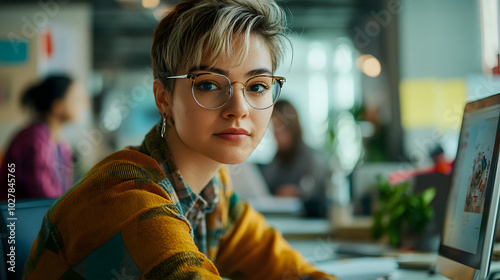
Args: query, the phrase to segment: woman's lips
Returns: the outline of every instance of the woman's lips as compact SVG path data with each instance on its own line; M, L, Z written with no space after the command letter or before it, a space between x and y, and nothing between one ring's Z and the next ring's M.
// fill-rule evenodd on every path
M238 142L243 140L251 134L246 130L241 128L229 128L217 133L214 134L217 136L225 140L233 142Z

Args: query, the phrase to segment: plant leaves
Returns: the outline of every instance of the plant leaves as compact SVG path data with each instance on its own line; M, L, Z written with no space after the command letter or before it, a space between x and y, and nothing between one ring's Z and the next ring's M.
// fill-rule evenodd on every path
M430 187L422 192L422 196L424 204L430 204L434 198L436 194L436 189L434 187Z
M409 232L416 233L424 228L433 216L434 212L430 204L436 194L436 189L433 187L427 189L419 194L413 194L411 185L407 182L395 185L389 184L387 180L379 175L377 189L379 193L379 203L378 208L373 214L372 236L377 239L385 235L389 237L390 244L394 245L398 245L401 239L401 235Z

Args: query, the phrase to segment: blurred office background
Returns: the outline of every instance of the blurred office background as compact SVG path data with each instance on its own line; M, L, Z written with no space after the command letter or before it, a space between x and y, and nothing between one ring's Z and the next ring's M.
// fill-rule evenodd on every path
M307 144L328 154L334 171L332 197L338 204L348 204L369 187L376 174L431 165L429 151L439 144L443 147L446 157L452 161L455 155L463 106L466 102L500 92L500 79L498 67L499 39L498 2L494 0L277 0L287 12L292 48L276 73L287 78L282 97L293 103L299 113ZM85 84L92 100L91 111L64 132L75 152L75 179L79 178L92 166L105 156L128 145L138 145L146 133L159 119L152 92L152 74L149 55L152 32L163 14L179 1L169 0L102 0L88 1L66 0L1 0L0 5L0 151L5 151L11 137L27 120L27 114L20 107L19 96L28 83L53 71L69 71ZM269 133L248 161L255 163L266 163L274 156L275 142Z

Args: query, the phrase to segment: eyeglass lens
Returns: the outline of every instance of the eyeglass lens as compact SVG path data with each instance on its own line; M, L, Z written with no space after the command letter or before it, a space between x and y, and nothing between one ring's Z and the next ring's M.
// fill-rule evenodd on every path
M193 96L198 103L204 107L209 108L217 108L223 106L231 97L230 91L231 87L230 81L225 76L216 74L203 74L195 78L192 86ZM274 78L265 76L257 76L247 81L244 90L245 97L250 106L259 109L264 109L272 106L278 97L281 89L280 85ZM236 84L235 87L236 87L241 84Z

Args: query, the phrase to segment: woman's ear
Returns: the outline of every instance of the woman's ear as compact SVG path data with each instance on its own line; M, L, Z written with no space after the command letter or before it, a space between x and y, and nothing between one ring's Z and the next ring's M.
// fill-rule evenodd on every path
M159 79L155 79L155 80L153 84L153 90L155 98L155 102L158 109L161 115L164 116L164 115L169 116L171 115L171 99L169 94L167 93L163 84Z

